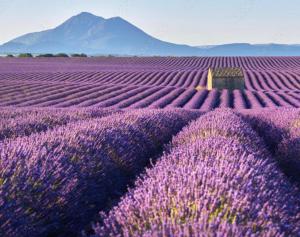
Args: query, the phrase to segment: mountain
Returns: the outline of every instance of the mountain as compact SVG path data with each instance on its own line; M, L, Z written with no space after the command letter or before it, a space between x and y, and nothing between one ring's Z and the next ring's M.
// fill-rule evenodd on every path
M32 53L36 54L43 53L85 53L91 55L105 55L109 54L116 55L127 55L150 56L154 55L167 56L300 56L300 45L264 44L259 45L245 44L236 44L216 45L192 47L187 45L174 44L156 39L120 17L115 17L107 19L85 12L72 17L60 25L52 29L39 32L31 33L21 36L6 43L0 46L0 54L13 53Z
M233 44L216 45L208 46L198 46L197 48L201 49L205 49L204 55L211 56L300 56L300 45L296 45L274 44L256 44L238 43Z
M19 53L23 52L38 53L60 53L58 52L73 53L102 54L131 55L174 55L178 56L187 55L197 55L197 51L202 51L186 45L179 45L166 42L157 39L149 35L120 17L116 17L107 19L102 18L89 13L84 12L72 17L62 24L53 29L34 33L27 34L12 40L0 46L0 52L4 52Z

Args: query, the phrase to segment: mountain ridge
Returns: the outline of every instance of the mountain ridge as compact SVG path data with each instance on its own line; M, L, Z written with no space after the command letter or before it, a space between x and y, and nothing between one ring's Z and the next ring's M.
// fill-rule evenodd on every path
M0 53L32 53L36 54L41 53L85 53L91 55L106 55L110 54L115 55L158 56L300 56L300 45L266 44L257 44L237 43L220 45L200 46L192 46L181 44L176 44L163 41L154 37L120 17L104 18L87 12L83 12L74 16L54 28L38 32L29 33L18 37L0 46Z

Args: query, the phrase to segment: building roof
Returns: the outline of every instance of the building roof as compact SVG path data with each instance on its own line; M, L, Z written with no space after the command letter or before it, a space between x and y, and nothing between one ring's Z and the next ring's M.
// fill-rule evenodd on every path
M210 68L213 77L223 77L221 78L228 77L244 77L243 70L240 68Z

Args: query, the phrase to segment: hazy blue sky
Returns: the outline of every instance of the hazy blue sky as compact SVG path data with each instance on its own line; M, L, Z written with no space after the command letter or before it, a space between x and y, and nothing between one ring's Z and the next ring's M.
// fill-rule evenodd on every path
M120 16L134 24L153 36L170 42L197 45L228 43L234 42L267 43L271 42L282 43L300 43L300 0L0 0L0 43L3 43L15 37L25 33L52 28L61 23L68 18L83 11L87 11L106 18Z

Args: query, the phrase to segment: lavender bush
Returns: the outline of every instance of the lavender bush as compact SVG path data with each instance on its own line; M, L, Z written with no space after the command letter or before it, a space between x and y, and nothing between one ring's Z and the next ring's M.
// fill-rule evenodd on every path
M96 236L296 236L300 234L299 203L299 191L287 181L268 152L262 141L257 135L240 117L229 111L220 110L208 114L195 121L173 140L173 149L167 154L152 168L147 170L146 174L136 182L136 188L131 190L123 199L108 215L102 214L103 222L95 225ZM225 125L234 128L225 134L221 127L220 122ZM206 128L208 119L210 118L211 128Z
M110 206L112 202L124 192L127 184L148 162L150 158L155 157L160 151L165 143L187 123L198 116L198 113L179 111L158 111L135 111L124 114L113 115L102 119L95 119L73 123L60 127L55 130L27 137L17 138L4 144L1 150L0 171L0 236L67 236L79 232L90 222L98 211Z
M292 181L296 181L300 187L300 178L299 174L300 170L300 141L299 143L300 135L299 123L300 119L300 111L297 109L282 109L280 110L268 110L246 113L247 114L245 118L252 126L264 139L275 156L280 166L285 172L287 176L291 178Z
M5 111L5 113L1 114L0 123L0 141L7 139L12 139L18 137L24 136L28 136L33 133L43 132L49 129L52 129L59 126L66 125L67 123L90 118L98 117L100 118L111 114L117 111L111 110L85 110L87 109L76 110L68 109L70 110L50 109L10 109Z

